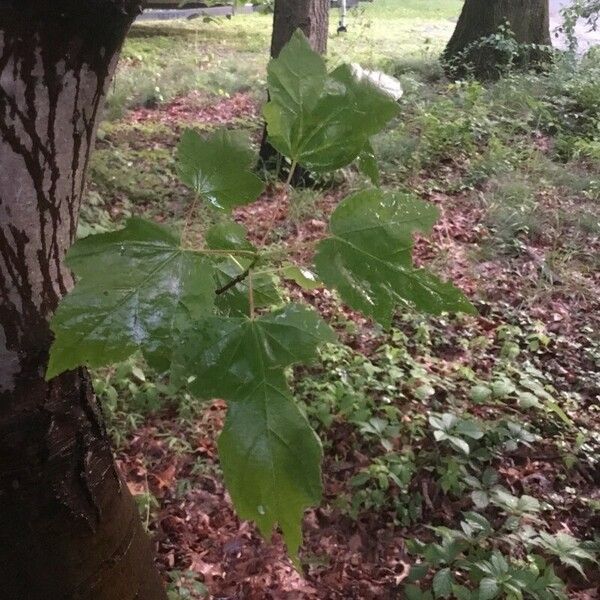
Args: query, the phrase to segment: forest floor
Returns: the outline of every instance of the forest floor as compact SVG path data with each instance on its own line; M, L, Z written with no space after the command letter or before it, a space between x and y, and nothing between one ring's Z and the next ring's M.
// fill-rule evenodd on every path
M320 364L290 374L295 394L325 444L323 505L305 514L302 577L292 566L279 535L263 540L252 524L237 519L221 478L215 444L227 409L221 400L202 405L183 392L174 397L168 385L138 359L95 372L95 384L118 448L117 459L157 545L158 559L173 598L264 599L368 599L432 597L404 586L415 577L413 566L428 557L413 541L431 542L445 536L441 526L459 533L461 520L474 511L485 516L491 529L484 543L525 562L540 532L569 534L586 554L599 550L600 534L600 143L597 138L600 90L597 53L578 66L557 64L551 75L512 73L489 87L473 82L454 85L444 79L435 58L452 29L451 16L458 3L428 0L425 16L404 8L391 16L368 7L354 17L348 38L331 37L330 63L349 58L399 76L405 89L402 116L374 141L385 188L409 190L439 206L442 217L431 237L417 241L416 260L457 283L475 303L480 315L432 317L399 312L387 332L342 306L331 292L287 286L288 295L308 301L330 320L346 345L324 348ZM135 213L170 225L182 223L191 195L176 178L174 151L182 131L190 126L207 132L217 127L243 129L259 143L270 17L256 15L228 21L136 25L129 40L91 165L92 182L80 234L114 228ZM286 249L325 235L327 217L342 197L363 183L355 169L348 169L314 188L287 194L280 183L271 182L260 201L233 214L257 237ZM567 584L569 598L598 598L599 565L548 547L540 550ZM435 436L436 418L471 424L470 454ZM420 581L427 589L433 570ZM309 253L295 255L310 264Z

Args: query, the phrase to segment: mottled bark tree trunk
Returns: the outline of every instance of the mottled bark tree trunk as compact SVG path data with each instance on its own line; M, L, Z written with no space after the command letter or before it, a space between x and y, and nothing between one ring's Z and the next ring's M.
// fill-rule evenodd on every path
M534 44L550 46L551 42L549 27L549 13L548 0L466 0L454 33L445 50L443 58L450 66L450 71L454 71L461 77L464 73L461 63L468 63L476 76L484 78L495 76L497 72L496 63L500 57L493 47L476 47L469 53L469 47L479 40L496 33L501 26L508 22L510 28L514 33L516 41L522 44ZM541 57L531 55L527 58L538 59Z
M140 4L132 0L0 0L0 573L1 597L10 600L164 600L165 593L134 503L115 466L106 432L85 370L70 371L46 383L44 377L51 338L48 322L59 301L72 285L71 275L64 265L64 255L74 239L88 160L94 141L99 113L125 36Z
M275 0L271 48L271 57L276 58L298 28L304 32L314 50L322 54L326 54L329 25L329 12L330 0ZM266 127L264 127L259 158L267 168L274 168L279 161L278 152L268 143ZM306 172L299 166L292 181L293 185L306 183Z

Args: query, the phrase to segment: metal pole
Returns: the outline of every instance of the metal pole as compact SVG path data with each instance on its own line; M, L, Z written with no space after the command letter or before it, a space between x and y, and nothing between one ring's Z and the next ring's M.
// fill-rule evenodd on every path
M339 25L337 31L338 33L347 32L346 20L347 12L347 0L340 0L340 16Z

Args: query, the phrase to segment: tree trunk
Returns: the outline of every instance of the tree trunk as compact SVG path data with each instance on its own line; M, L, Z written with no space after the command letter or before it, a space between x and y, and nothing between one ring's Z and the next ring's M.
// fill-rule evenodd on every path
M298 27L304 32L314 50L322 54L326 53L327 47L330 0L275 0L271 52L271 56L276 58Z
M314 50L322 54L326 54L329 25L329 12L330 0L275 0L271 48L271 57L276 58L298 28L304 32ZM263 166L269 170L277 167L281 160L279 154L268 141L266 127L264 127L260 151L260 156ZM292 185L306 184L308 176L304 169L298 166L292 180Z
M131 0L0 0L0 564L1 596L9 600L164 600L166 596L133 500L116 469L103 422L85 369L68 372L46 383L44 377L51 338L48 322L60 299L72 285L71 273L65 267L63 258L75 236L88 159L93 145L98 117L124 38L140 4Z
M492 44L479 45L475 43L498 32L499 28L507 23L514 36L515 41L521 44L551 46L549 26L549 13L548 0L466 0L454 33L445 50L443 58L453 76L462 76L470 70L478 77L485 78L498 76L498 66L502 67L503 52ZM528 62L538 61L547 54L536 51L519 58Z

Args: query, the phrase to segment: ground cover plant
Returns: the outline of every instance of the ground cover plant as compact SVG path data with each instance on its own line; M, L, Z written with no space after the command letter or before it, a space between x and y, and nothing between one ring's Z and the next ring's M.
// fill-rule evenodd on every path
M597 52L581 59L558 57L548 73L510 71L495 83L446 82L435 56L452 29L452 6L432 3L427 15L375 4L356 15L356 25L385 36L385 56L347 38L332 38L328 72L348 58L399 76L405 91L397 114L371 141L379 162L382 193L417 196L442 214L430 237L417 238L414 259L462 289L479 314L424 316L408 308L367 319L336 281L337 292L321 287L309 271L316 243L332 252L327 223L353 194L370 184L357 165L345 165L333 175L320 174L314 189L294 190L271 179L256 203L233 208L232 219L248 231L247 247L264 247L269 256L254 281L266 304L278 305L270 287L274 278L286 300L311 304L344 344L322 344L316 362L281 372L281 387L289 386L324 445L323 502L305 513L300 561L304 578L292 565L277 534L270 544L236 516L225 488L216 445L227 411L223 400L198 401L187 385L174 385L155 362L136 355L94 372L95 384L119 448L119 461L138 500L143 520L155 536L161 565L173 598L384 598L388 597L531 598L591 597L598 584L598 361L598 204L600 191ZM132 215L182 229L191 245L206 237L208 223L238 243L240 229L215 218L213 209L195 203L177 149L181 137L193 146L196 134L223 143L221 128L246 131L255 144L259 143L266 68L265 16L230 22L138 25L134 27L92 164L91 196L80 234L122 230ZM189 49L188 81L165 68L175 49ZM252 256L219 272L219 288L246 271ZM228 302L244 302L249 289L243 295L230 288ZM147 94L135 83L155 74ZM213 40L191 51L191 39ZM252 189L256 177L247 171L245 189ZM325 258L317 275L330 279ZM204 393L225 398L221 388Z

